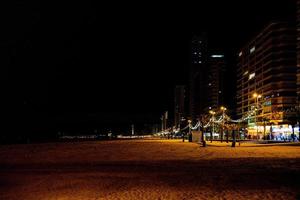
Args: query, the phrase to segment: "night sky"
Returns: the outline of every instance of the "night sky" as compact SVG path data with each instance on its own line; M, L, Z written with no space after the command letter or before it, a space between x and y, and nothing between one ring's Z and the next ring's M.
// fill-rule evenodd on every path
M98 120L115 121L137 120L146 122L150 119L159 119L159 115L165 110L170 109L173 101L172 94L175 84L187 84L189 61L189 42L193 36L205 31L209 36L209 41L212 46L222 48L229 57L233 57L241 46L252 37L271 20L286 19L291 19L295 10L294 0L263 1L259 0L243 1L216 1L210 0L185 3L153 3L153 2L98 4L85 1L80 3L48 5L43 5L38 1L12 1L7 10L3 24L4 36L1 40L2 68L0 79L12 112L25 117L37 113L57 118L75 114L80 118L96 113Z

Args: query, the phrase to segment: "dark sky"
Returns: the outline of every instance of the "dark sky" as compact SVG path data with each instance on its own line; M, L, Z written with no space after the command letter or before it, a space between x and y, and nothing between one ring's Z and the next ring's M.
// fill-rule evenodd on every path
M113 116L131 117L136 114L141 116L150 114L156 116L167 108L173 100L171 96L175 84L187 84L187 70L189 63L189 42L192 36L203 31L208 32L210 44L216 47L224 48L226 53L233 55L242 44L257 33L265 24L271 20L291 18L295 9L294 0L261 1L263 0L223 1L204 0L187 3L136 2L132 3L120 3L102 4L85 1L78 3L62 3L54 5L43 5L38 1L12 1L7 10L3 24L4 36L1 41L2 45L3 66L1 79L16 112L23 111L25 106L26 112L40 112L58 115L70 112L97 113Z

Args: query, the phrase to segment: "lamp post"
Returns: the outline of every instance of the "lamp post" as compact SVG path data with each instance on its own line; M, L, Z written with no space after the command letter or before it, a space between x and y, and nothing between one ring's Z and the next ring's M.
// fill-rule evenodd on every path
M191 128L191 122L193 121L189 120L188 119L189 131L188 135L189 141L190 142Z
M258 140L258 132L257 117L258 103L258 99L262 97L260 94L254 93L253 96L255 99L255 106L256 104L255 109L255 120L256 132L256 136Z
M211 138L210 139L212 144L214 130L214 119L215 121L214 116L216 113L217 112L211 111L208 112L212 115L212 125Z
M223 106L220 107L222 108L220 108L222 112L222 122L221 137L221 144L223 141L224 128L225 116L225 110L226 112L227 108Z

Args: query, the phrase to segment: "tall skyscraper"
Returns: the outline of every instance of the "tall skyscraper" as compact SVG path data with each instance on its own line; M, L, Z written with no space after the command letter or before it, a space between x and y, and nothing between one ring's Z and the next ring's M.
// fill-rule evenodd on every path
M208 107L205 108L205 112L206 111L210 109L218 109L218 107L223 106L224 102L224 82L225 62L224 58L225 59L223 54L210 54L209 58L208 63L209 68L207 89L208 93Z
M300 0L297 0L297 16L296 14L297 19L296 23L297 37L297 90L298 102L298 106L300 106Z
M190 54L191 60L190 66L189 89L189 106L190 116L192 120L196 120L199 116L202 111L207 105L207 86L206 88L208 74L207 61L208 56L208 52L207 37L205 33L200 36L194 37L191 42L191 50Z
M265 28L252 40L248 44L244 46L238 54L237 87L237 113L239 117L246 116L251 112L255 114L248 120L248 133L254 137L262 138L271 132L284 135L291 132L288 119L295 113L287 112L296 106L297 98L297 79L296 75L297 69L296 64L296 32L293 24L282 22L272 22Z
M194 37L191 43L191 61L190 76L189 93L189 104L190 116L193 121L197 120L201 114L207 114L210 109L216 109L221 106L223 106L224 101L223 100L224 75L225 67L225 58L223 53L219 53L220 51L213 50L209 47L207 38L206 33L198 37Z

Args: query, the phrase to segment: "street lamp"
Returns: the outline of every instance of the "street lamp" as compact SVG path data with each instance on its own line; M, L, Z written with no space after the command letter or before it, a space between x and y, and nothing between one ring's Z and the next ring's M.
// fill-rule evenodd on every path
M188 133L189 141L190 142L191 129L191 125L192 121L190 120L188 120L189 130L189 135ZM184 142L184 139L183 140Z
M215 112L211 110L211 111L208 112L212 115L212 125L211 138L210 137L211 140L211 144L212 142L214 130L214 115L217 113Z
M256 103L255 112L255 120L256 132L257 140L258 138L258 132L257 117L258 103L258 99L262 97L260 94L254 93L253 96L254 99L255 97L255 105Z
M221 140L221 144L223 141L224 129L225 115L225 110L226 112L227 108L223 106L220 107L222 108L220 108L222 112L222 125Z

